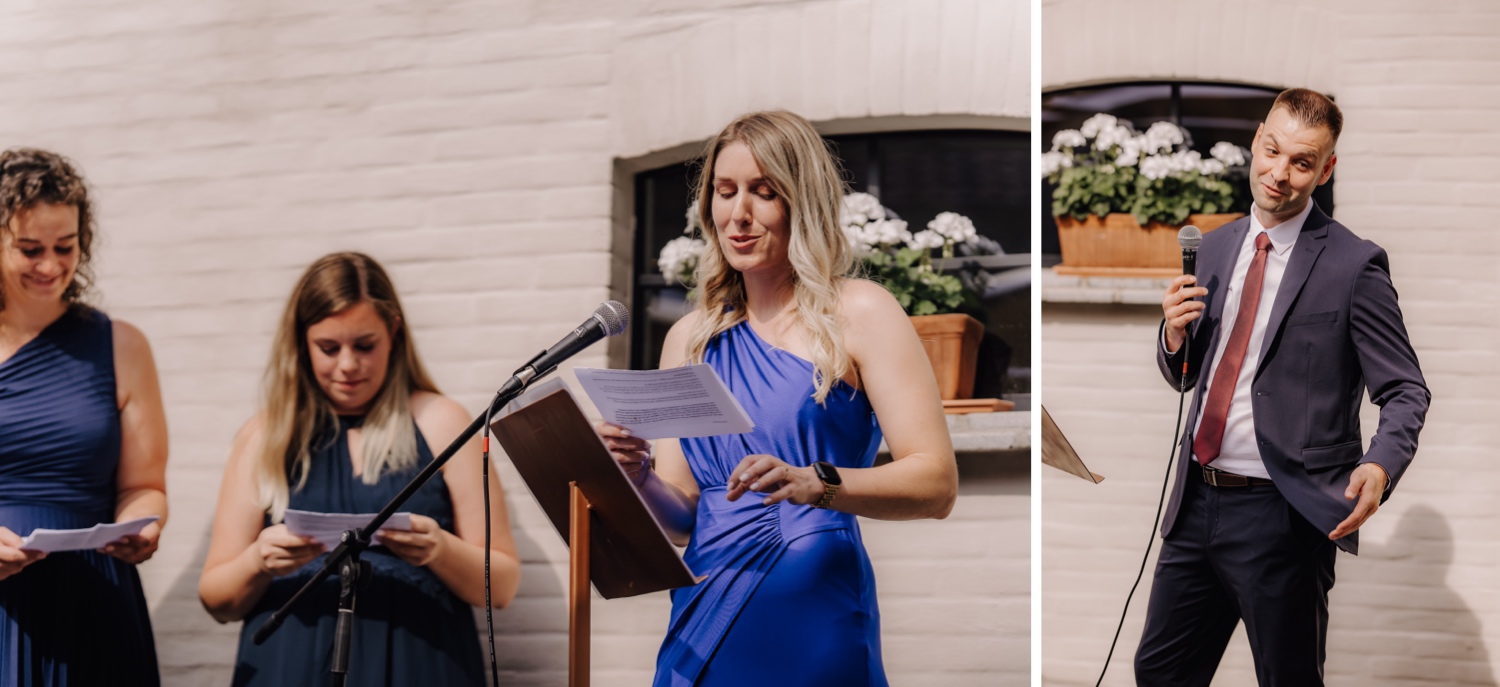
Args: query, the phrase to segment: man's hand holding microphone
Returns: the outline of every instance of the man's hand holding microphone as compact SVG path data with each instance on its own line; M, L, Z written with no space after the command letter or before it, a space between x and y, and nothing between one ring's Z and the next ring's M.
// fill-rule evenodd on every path
M1186 329L1189 323L1199 318L1205 305L1203 301L1194 299L1208 295L1208 289L1196 285L1196 253L1202 239L1202 232L1197 228L1188 224L1179 231L1178 240L1183 252L1183 275L1174 278L1163 299L1162 305L1166 324L1165 331L1167 353L1176 353L1182 346L1186 338Z

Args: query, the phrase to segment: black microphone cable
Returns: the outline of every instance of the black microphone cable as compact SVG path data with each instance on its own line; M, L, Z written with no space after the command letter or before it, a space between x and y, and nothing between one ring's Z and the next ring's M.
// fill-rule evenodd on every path
M1184 358L1183 371L1179 381L1179 407L1174 432L1173 446L1169 456L1156 514L1140 568L1128 595L1105 662L1095 686L1100 687L1106 674L1127 615L1130 603L1143 576L1157 534L1172 473L1172 467L1180 450L1183 427L1183 412L1185 405L1188 364L1190 353L1191 332L1184 340L1183 349Z
M484 564L485 610L490 666L494 687L499 687L499 680L494 637L493 610L491 599L491 581L490 577L491 565L492 527L489 477L490 463L490 431L491 415L494 405L500 398L499 391L486 406L483 428L482 453L483 464L482 471L485 527Z

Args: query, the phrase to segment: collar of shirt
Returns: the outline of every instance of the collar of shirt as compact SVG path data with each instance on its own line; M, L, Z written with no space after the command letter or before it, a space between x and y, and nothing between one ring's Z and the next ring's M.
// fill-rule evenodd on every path
M1250 214L1251 223L1246 238L1247 245L1253 246L1255 237L1263 231L1267 233L1272 243L1271 250L1278 256L1284 256L1294 245L1313 207L1314 203L1310 200L1299 214L1281 223L1270 229L1265 229L1259 220L1253 208Z

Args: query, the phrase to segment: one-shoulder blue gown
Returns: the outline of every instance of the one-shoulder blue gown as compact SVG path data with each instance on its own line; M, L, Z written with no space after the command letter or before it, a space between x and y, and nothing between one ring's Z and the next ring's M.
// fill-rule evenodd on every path
M24 537L37 528L70 529L114 521L121 439L111 321L103 313L77 305L0 365L0 524ZM136 567L96 551L56 552L0 582L0 687L88 685L158 685L159 675L148 611Z
M730 471L748 454L770 454L798 467L824 460L842 468L872 467L882 434L866 395L838 381L821 407L813 398L812 363L762 341L745 321L711 341L704 356L757 425L747 434L687 439L680 441L700 490L695 526L685 558L692 571L708 578L698 585L673 590L669 629L657 660L656 687L887 685L881 658L878 608L873 574L854 515L784 502L764 507L761 495L749 493L732 503L725 498Z
M484 685L484 668L472 608L460 599L429 569L408 564L382 546L369 549L360 557L371 564L373 577L357 595L348 686L352 687L426 685ZM336 574L324 581L262 646L253 644L253 633L322 567L326 553L290 575L275 579L243 624L233 682L234 687L312 687L332 684L331 664L338 603L339 580ZM290 494L290 509L335 513L375 513L434 457L419 430L417 438L418 463L408 471L384 474L375 485L367 485L354 475L346 433L361 422L360 418L340 418L337 434L315 446L306 485ZM453 505L441 471L408 501L402 510L432 517L443 529L454 531Z

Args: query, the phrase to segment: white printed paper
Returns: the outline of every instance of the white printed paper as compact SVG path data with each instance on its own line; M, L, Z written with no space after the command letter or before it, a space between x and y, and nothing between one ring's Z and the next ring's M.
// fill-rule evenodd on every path
M88 528L63 530L37 529L22 540L21 549L45 552L55 552L98 549L108 544L116 542L125 536L139 534L147 525L160 519L159 516L148 516L123 522L113 523L101 523Z
M640 371L587 368L574 368L578 381L606 421L629 429L634 436L647 439L699 437L743 433L753 430L754 424L712 368L704 363L661 370Z
M330 550L335 547L342 541L342 532L353 529L361 529L375 517L378 513L356 514L334 513L321 513L289 509L285 512L284 523L290 532L300 536L311 536ZM399 512L394 514L382 525L382 529L407 531L411 529L409 512ZM377 534L371 537L371 545L381 545Z

